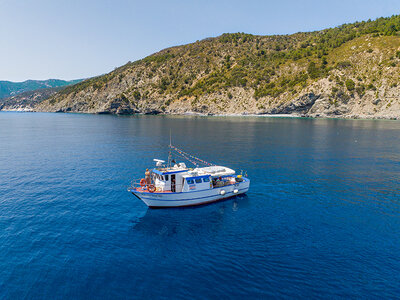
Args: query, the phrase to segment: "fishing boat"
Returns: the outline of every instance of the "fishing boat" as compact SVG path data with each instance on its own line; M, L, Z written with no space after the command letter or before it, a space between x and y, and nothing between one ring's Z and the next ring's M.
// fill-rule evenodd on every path
M169 149L168 162L158 159L154 159L155 166L151 170L147 169L145 174L145 178L133 181L128 191L141 200L151 208L194 206L213 202L246 193L249 189L250 183L246 173L237 174L234 170L230 168L209 163L170 144ZM172 152L183 158L192 164L193 168L187 167L185 162L178 162L172 158Z

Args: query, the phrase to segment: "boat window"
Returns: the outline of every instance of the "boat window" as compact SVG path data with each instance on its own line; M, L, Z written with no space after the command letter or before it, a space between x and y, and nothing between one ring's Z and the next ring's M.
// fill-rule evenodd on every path
M206 178L203 178L204 183L205 182L209 182L210 181L209 177L204 177Z
M169 175L165 175L165 180L168 181L169 179Z
M196 178L198 179L195 179L196 184L197 183L201 183L202 182L201 178Z
M186 180L188 184L193 184L193 182L194 184L193 179L188 179Z

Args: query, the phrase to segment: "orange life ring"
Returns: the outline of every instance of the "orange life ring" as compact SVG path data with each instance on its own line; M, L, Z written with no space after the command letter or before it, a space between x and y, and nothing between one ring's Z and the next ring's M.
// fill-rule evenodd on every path
M140 186L142 187L146 185L146 181L143 177L140 181Z
M152 184L151 183L148 187L148 191L151 193L154 193L156 191L156 187Z

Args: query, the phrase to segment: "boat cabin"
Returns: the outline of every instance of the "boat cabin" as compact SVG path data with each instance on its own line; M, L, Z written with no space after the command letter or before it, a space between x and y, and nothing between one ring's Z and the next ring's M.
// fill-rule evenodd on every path
M151 171L151 181L153 182L157 192L171 192L175 193L184 192L190 192L207 190L233 183L234 177L231 176L236 173L231 169L219 166L203 167L205 168L188 169L184 163L180 163L168 168L159 165Z
M183 184L183 174L187 172L186 166L179 167L168 169L163 170L153 169L151 173L152 179L157 190L164 192L164 191L177 192L181 192Z

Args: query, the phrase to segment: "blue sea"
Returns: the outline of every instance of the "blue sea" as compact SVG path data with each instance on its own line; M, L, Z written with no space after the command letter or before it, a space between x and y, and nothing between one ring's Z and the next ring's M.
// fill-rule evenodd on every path
M0 299L7 299L248 299L273 298L397 298L400 293L400 123L395 121L237 117L130 116L1 112L0 117ZM247 172L252 184L246 195L200 207L151 210L126 190L132 179L143 177L145 168L153 166L153 158L167 159L170 129L173 144L207 161Z

